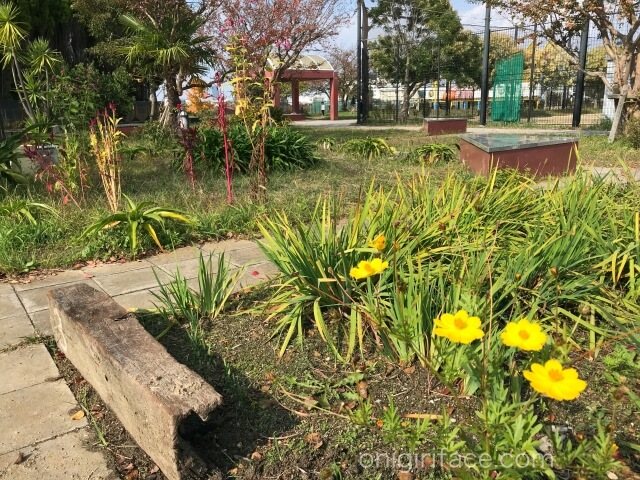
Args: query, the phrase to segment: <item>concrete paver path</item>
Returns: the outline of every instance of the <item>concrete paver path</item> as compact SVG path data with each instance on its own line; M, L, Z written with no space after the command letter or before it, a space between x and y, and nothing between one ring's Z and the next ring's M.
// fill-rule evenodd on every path
M182 248L137 261L102 265L61 272L41 280L25 284L0 283L0 461L0 479L23 480L66 480L75 479L82 480L115 479L119 476L109 469L104 452L94 447L95 434L86 419L72 420L72 414L80 409L76 400L62 378L52 358L38 335L52 335L49 319L47 292L57 286L85 283L110 295L125 308L154 308L154 299L152 292L157 290L156 275L165 282L178 270L193 285L197 285L199 255L214 255L213 264L217 264L217 256L223 251L233 270L246 266L239 288L265 280L277 272L275 266L268 262L255 242L244 240L228 240L220 242ZM20 454L24 460L16 463Z

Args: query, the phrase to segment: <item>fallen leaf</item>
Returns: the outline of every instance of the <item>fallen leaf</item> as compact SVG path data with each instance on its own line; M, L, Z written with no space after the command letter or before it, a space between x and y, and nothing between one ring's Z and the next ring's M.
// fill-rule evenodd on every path
M81 263L78 263L74 264L72 268L73 270L77 270L83 267L83 264Z
M25 455L21 452L18 452L16 460L14 462L15 465L18 465L24 462L26 459Z
M266 372L264 378L265 376L265 380L269 382L273 382L276 378L274 374L271 372Z
M363 381L358 382L356 386L356 390L359 396L360 395L365 400L368 396L368 384L366 381L362 380Z
M93 416L95 419L100 420L104 418L104 413L98 412L93 415Z
M268 385L264 385L261 387L261 391L264 392L269 392L270 390L270 386Z
M415 366L411 366L403 369L404 373L408 375L410 375L414 373L416 369L416 367Z
M312 432L307 434L304 438L305 442L310 443L316 443L321 440L318 432Z
M251 455L251 460L260 460L262 457L262 453L261 455L258 451L254 451Z
M91 275L86 273L85 272L83 276L85 279L89 279L93 278L93 275Z
M125 466L122 468L126 471L130 471L135 469L135 465L132 463L130 463Z
M119 465L122 466L128 459L128 458L120 454L116 454L116 459Z
M124 479L127 480L133 480L138 478L139 476L139 471L136 469L134 469L125 475Z
M398 480L413 480L414 476L413 475L410 471L399 471L397 475Z
M79 420L85 417L85 413L83 410L79 410L73 415L71 417L72 420Z
M228 473L231 475L236 475L238 472L238 468L236 467L231 469L230 469Z
M320 438L319 433L315 432L314 432L307 434L304 438L305 441L313 446L315 450L319 449L323 444L323 442Z
M91 406L90 411L95 412L97 412L101 410L101 406L97 404L95 404Z
M309 396L304 399L304 406L308 409L306 410L310 410L316 406L317 406L318 403L313 397Z

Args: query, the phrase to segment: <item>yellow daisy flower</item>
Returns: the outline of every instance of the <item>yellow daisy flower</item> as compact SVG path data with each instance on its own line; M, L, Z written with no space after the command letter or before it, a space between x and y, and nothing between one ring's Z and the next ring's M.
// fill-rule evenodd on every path
M482 338L485 334L480 328L481 322L478 317L469 317L465 310L460 310L455 314L442 314L440 318L433 320L436 326L433 330L434 335L447 338L451 341L457 343L468 344L475 340Z
M530 322L526 319L522 319L517 322L509 322L500 336L503 342L506 346L518 348L525 351L540 351L543 347L546 341L546 335L542 330L539 324Z
M556 400L574 400L586 387L586 382L578 378L578 373L574 368L563 369L561 364L558 360L550 359L543 365L536 363L532 364L531 369L523 371L524 377L529 381L532 388L539 393Z
M384 251L386 247L386 237L382 234L380 234L373 240L367 244L371 247L376 249L380 252Z
M370 261L363 261L359 262L357 267L353 267L350 271L350 276L357 280L364 279L369 277L380 273L388 267L388 262L386 261L383 262L380 258L375 258Z

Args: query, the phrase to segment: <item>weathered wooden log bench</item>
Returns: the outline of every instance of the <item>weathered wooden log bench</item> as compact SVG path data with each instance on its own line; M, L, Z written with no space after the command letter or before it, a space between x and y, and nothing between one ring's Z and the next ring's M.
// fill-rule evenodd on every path
M174 359L140 324L137 319L104 293L83 283L53 290L48 293L51 323L56 341L60 349L98 393L134 439L148 454L170 480L206 478L206 466L189 443L190 434L203 427L215 408L222 404L222 397L198 375Z
M569 137L517 134L465 134L461 136L460 151L460 158L474 173L487 176L493 168L511 168L537 176L552 175L560 175L575 171L576 166L578 137Z
M467 119L461 118L441 118L437 119L431 118L425 118L423 122L423 131L429 135L441 135L461 133L465 133L467 130Z

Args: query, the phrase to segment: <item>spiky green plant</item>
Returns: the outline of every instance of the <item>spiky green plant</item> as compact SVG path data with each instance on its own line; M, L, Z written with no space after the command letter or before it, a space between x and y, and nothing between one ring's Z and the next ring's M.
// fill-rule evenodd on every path
M138 237L140 229L148 233L157 246L163 251L163 248L156 231L157 226L164 227L166 218L188 224L192 221L182 212L178 210L169 208L154 206L152 202L142 202L136 205L127 195L123 194L127 202L127 209L124 211L118 211L97 221L84 230L81 237L95 234L102 230L115 227L121 224L125 226L129 242L132 257L136 256L138 245Z

